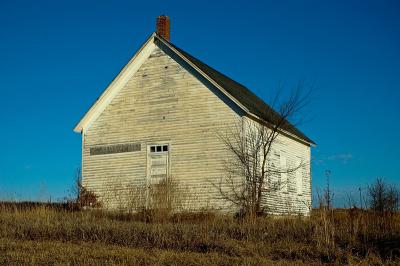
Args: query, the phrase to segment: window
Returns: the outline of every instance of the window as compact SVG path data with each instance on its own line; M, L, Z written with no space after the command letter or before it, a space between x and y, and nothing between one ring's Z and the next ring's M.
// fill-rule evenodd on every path
M270 173L268 176L268 186L273 190L280 190L280 184L281 186L280 179L280 173L279 175L280 167L280 155L279 151L273 150L271 150L271 154L270 154L267 162ZM261 160L260 163L262 162Z
M281 180L281 189L283 192L287 192L288 190L288 184L287 165L287 161L284 153L282 152L281 151L280 158L280 162Z
M155 153L168 152L169 148L168 145L154 145L150 146L150 151L151 153Z
M303 192L303 170L302 163L299 157L296 161L296 163L295 167L297 168L295 172L297 188L297 194L301 195Z
M280 153L275 151L273 153L272 167L273 167L275 171L279 171L280 157Z

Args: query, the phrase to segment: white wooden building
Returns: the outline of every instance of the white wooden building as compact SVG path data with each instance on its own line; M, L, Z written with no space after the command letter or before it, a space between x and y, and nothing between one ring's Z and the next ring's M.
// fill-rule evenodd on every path
M218 134L230 129L237 121L256 121L261 110L269 107L248 89L200 61L174 45L169 40L169 17L160 16L158 20L157 32L151 35L101 95L76 126L74 131L82 134L82 169L83 185L98 195L104 205L111 208L131 204L148 204L150 200L148 190L155 184L167 179L179 184L181 199L187 209L196 210L203 208L236 211L221 195L215 186L225 174L224 165L229 152ZM285 191L279 191L265 200L266 208L276 213L298 212L307 215L311 197L311 179L309 164L295 173L282 177L288 180ZM310 162L310 146L315 144L297 129L281 133L279 144L273 149L281 164L295 164L298 160ZM141 195L140 200L133 192Z

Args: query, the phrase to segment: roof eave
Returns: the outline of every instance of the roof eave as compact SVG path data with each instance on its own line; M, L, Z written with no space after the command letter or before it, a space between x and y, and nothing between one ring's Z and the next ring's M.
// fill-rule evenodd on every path
M86 130L88 124L90 124L92 116L98 111L100 114L99 107L103 102L107 100L112 91L113 87L117 86L116 84L127 71L128 67L129 66L134 63L139 55L152 40L153 40L157 33L152 33L148 39L143 43L139 49L129 61L121 70L118 74L108 86L104 92L101 95L84 115L75 127L73 132L80 133Z
M317 146L315 142L306 140L294 134L283 129L277 129L282 133L291 137L302 143L306 144L310 146L315 147ZM272 125L271 124L258 116L250 112L248 112L249 117L256 120L257 122L266 124L268 126Z

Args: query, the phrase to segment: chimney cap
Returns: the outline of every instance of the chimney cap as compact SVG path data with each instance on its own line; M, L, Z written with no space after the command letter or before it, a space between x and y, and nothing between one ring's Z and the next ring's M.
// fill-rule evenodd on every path
M163 15L161 15L157 17L156 22L156 33L165 39L169 41L170 39L170 20L169 16Z

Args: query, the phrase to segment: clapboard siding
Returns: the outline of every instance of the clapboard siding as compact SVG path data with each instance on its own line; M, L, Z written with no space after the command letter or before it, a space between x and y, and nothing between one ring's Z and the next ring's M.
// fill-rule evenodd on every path
M111 191L116 194L125 193L131 186L140 186L146 183L147 152L146 148L148 144L163 143L170 143L170 175L173 180L178 181L181 187L190 190L196 200L192 208L203 208L211 206L216 209L224 207L226 203L212 184L218 183L223 173L223 163L228 154L225 146L218 136L239 119L243 115L236 111L234 107L227 105L225 99L213 92L214 88L202 82L183 64L177 62L161 49L156 48L136 73L100 115L84 133L83 158L83 181L85 186L99 195L104 200ZM104 145L121 144L124 143L141 143L141 151L102 155L90 155L90 148ZM106 202L111 206L116 206L117 202Z
M296 172L291 172L287 173L287 189L283 185L276 191L265 193L263 199L263 206L267 212L271 213L284 215L289 214L296 214L309 215L311 204L311 178L310 165L311 151L310 146L302 143L290 137L283 134L280 134L274 142L270 154L270 158L276 152L285 157L287 163L286 166L279 165L279 170L282 171L298 167L297 163L300 159L301 168L295 171L300 171L302 178L302 194L297 194L297 187ZM256 122L246 117L244 120L251 128ZM279 173L278 175L272 178L281 178Z
M202 77L187 64L161 45L155 47L141 66L95 120L83 131L82 164L83 184L90 190L96 193L107 207L114 208L124 206L133 200L142 202L143 190L136 192L136 188L145 188L147 177L147 145L156 144L169 144L169 175L174 182L178 183L180 191L188 209L209 208L232 211L237 210L222 197L216 186L221 185L224 190L229 191L229 185L220 182L226 175L225 169L227 159L232 155L219 136L224 136L240 123L256 123L245 115L238 106ZM311 202L311 182L309 162L310 158L310 146L281 134L275 144L273 149L283 153L289 166L293 166L299 159L308 165L302 170L303 183L303 193L298 195L295 174L291 173L288 177L287 191L278 191L265 195L263 204L267 211L278 214L299 213L308 215ZM90 155L91 148L120 144L140 144L140 150L121 153ZM140 199L132 193L140 194Z

